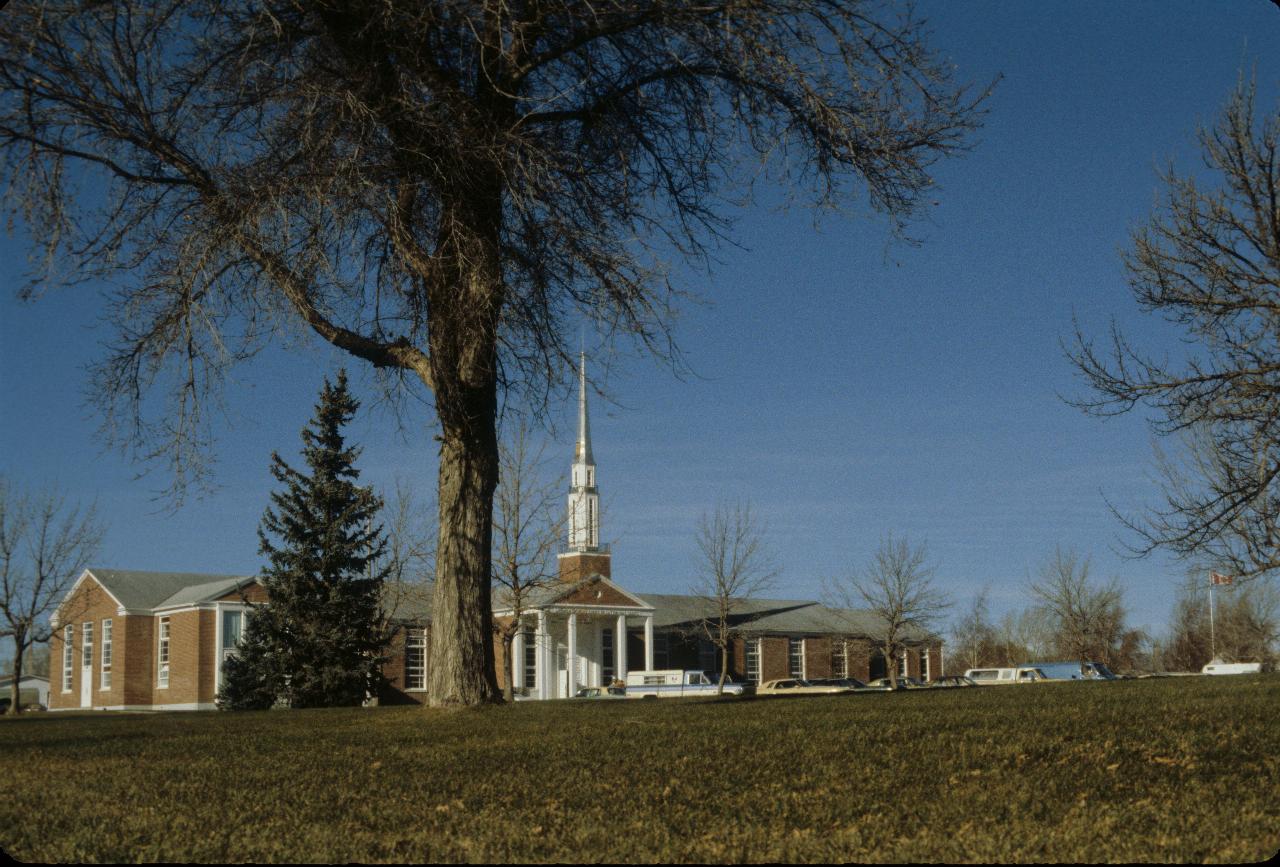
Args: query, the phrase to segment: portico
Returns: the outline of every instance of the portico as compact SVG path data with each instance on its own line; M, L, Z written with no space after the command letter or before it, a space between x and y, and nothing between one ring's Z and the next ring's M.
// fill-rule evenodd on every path
M552 588L558 598L541 600L522 617L522 628L515 636L512 647L514 689L531 698L547 699L571 697L582 687L607 685L616 679L624 680L629 669L651 669L653 664L653 608L600 575L582 582ZM628 659L628 633L638 629L642 636L642 658ZM500 616L511 612L494 612Z

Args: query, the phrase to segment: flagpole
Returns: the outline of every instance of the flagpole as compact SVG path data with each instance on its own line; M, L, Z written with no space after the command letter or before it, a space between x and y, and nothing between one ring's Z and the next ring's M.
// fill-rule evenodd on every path
M1213 573L1211 573L1210 592L1210 610L1211 632L1211 662L1217 661L1216 650L1216 637L1214 617L1214 585L1216 584Z

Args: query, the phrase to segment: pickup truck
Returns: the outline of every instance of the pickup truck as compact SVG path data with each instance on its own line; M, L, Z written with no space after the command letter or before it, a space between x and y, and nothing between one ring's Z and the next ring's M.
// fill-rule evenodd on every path
M1001 667L970 669L965 672L965 676L971 679L978 686L998 685L1005 685L1041 682L1049 680L1042 671L1035 667L1020 666L1016 667Z
M715 696L717 692L717 680L711 679L703 671L683 670L640 670L626 673L626 694L628 698L654 698L705 696ZM725 682L724 695L742 695L743 687L739 684Z

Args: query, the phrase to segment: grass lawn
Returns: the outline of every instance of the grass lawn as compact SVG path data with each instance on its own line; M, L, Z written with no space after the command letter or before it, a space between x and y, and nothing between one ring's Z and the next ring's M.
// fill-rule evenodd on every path
M39 714L0 720L0 746L7 786L0 807L0 847L17 859L43 861L867 861L1255 861L1280 851L1280 676L1260 675L728 701L557 702L454 712L396 708L247 713Z

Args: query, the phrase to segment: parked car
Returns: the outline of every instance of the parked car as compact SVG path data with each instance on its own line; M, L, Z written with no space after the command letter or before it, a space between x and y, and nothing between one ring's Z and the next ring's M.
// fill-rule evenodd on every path
M857 692L882 691L878 688L873 689L858 679L846 677L847 678L836 678L812 679L808 681L811 685L828 686L834 686L843 687L846 691Z
M923 682L915 678L904 676L897 678L897 689L913 689L922 688L926 686ZM885 677L868 682L868 686L883 689L894 689L891 678Z
M1049 680L1113 680L1120 679L1101 662L1095 661L1080 662L1076 661L1055 661L1053 662L1030 662L1020 664L1017 668L1032 668L1036 669Z
M605 687L588 687L579 689L575 697L577 698L596 699L624 699L627 697L625 687L607 686Z
M788 679L777 679L764 682L757 687L756 694L764 696L771 695L835 694L851 692L852 687L831 683L817 683L800 679L790 678Z
M972 687L977 685L971 678L962 675L942 676L926 685L930 688L949 688Z

